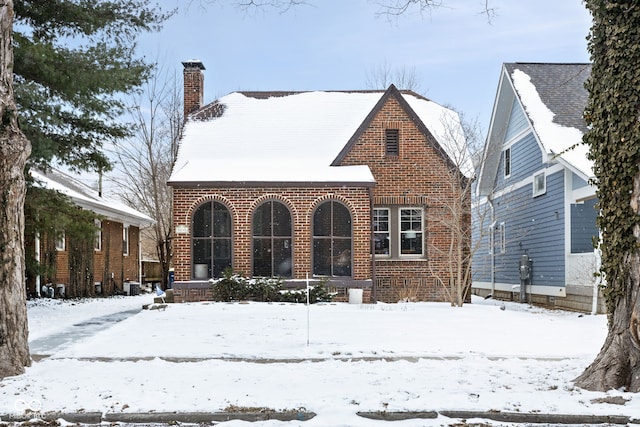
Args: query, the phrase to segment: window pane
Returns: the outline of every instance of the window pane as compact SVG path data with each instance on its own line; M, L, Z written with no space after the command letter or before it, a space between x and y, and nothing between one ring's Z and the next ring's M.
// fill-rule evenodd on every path
M262 205L256 209L253 219L253 236L271 236L271 202L267 202Z
M213 236L218 237L231 237L231 221L230 214L228 210L225 206L218 202L214 202L214 207L213 222L214 220Z
M206 279L211 277L211 239L198 239L193 241L193 262L194 266L193 277L197 279Z
M325 202L317 208L314 214L313 232L314 236L329 236L331 232L331 202Z
M285 205L281 203L277 202L273 202L273 235L278 236L291 237L291 216L289 211Z
M210 202L202 205L195 211L193 218L193 237L211 237L211 219L212 221L211 210L212 206Z
M315 238L314 241L313 248L314 252L313 257L313 275L322 275L327 276L331 274L331 239L319 239Z
M273 248L273 259L274 267L273 276L286 277L291 277L292 275L291 239L274 239Z
M408 232L404 233L401 233L401 240L400 244L401 248L401 254L422 254L422 236L423 236L421 232Z
M351 237L351 216L349 211L346 207L339 203L333 202L333 236L344 237Z
M378 255L390 255L390 237L389 233L390 229L389 209L383 208L373 209L374 248L374 253Z
M375 254L382 255L390 255L390 248L389 233L374 233L374 246Z
M400 254L412 254L419 255L423 253L423 248L422 217L423 211L420 209L400 209Z
M401 209L401 231L422 231L422 211L419 209Z
M271 240L269 239L254 239L253 244L253 276L264 277L270 277L272 273Z
M351 244L351 239L334 239L333 256L333 276L351 276L351 252L350 248Z
M214 277L221 277L224 270L231 267L231 239L216 239L213 241L214 249L213 247L214 256L213 263L214 261L213 269Z

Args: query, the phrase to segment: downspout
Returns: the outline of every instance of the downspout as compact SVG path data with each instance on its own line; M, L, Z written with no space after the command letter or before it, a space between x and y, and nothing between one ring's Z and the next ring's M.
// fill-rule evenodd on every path
M495 212L493 202L491 196L487 196L487 201L489 205L491 214L491 222L490 231L491 235L489 239L489 243L493 246L490 249L491 266L490 270L491 290L490 294L493 298L495 291L495 243L493 235L494 231L495 223Z
M371 187L368 188L370 207L370 252L371 266L372 288L372 299L373 303L377 303L377 290L375 260L375 241L374 236L373 213L373 191Z
M138 237L137 241L138 247L138 283L140 284L140 288L142 288L142 260L141 239L141 226L139 226L138 231Z

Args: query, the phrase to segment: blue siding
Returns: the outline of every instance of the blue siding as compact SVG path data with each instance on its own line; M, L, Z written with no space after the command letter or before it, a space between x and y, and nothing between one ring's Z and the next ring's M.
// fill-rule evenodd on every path
M593 239L598 237L599 233L596 223L597 211L595 206L599 200L592 199L579 204L571 204L571 253L586 253L594 251L593 243Z
M582 188L588 185L587 181L586 181L574 173L572 173L572 190L576 190L577 189Z
M529 125L529 124L523 111L516 99L514 99L511 109L511 112L507 129L505 136L505 142L508 142L519 133L525 130Z
M532 198L532 185L527 185L494 201L496 228L494 241L495 251L495 282L506 283L516 285L520 283L518 270L519 258L522 254L527 254L533 259L533 273L532 284L544 286L565 286L564 221L564 171L547 176L546 194ZM482 244L474 255L473 264L474 275L472 280L488 282L491 276L490 264L491 258L488 252L488 236L484 236ZM506 251L501 254L498 230L500 222L506 223ZM485 229L491 219L487 218L485 222ZM474 226L480 225L476 216ZM477 239L479 231L473 230Z
M533 133L527 133L524 137L520 139L511 146L511 175L505 179L504 174L504 150L503 150L497 176L497 183L496 188L499 189L522 180L532 175L534 172L543 168L542 158L542 154Z
M472 248L474 248L472 263L472 281L490 282L491 278L491 256L489 252L489 246L490 238L487 230L491 222L490 208L488 204L483 204L478 207L473 209L472 222Z
M507 232L507 246L505 254L496 254L496 282L519 284L518 264L520 255L526 253L533 259L533 285L556 286L564 286L565 257L564 256L564 171L547 176L546 194L533 199L531 186L526 186L509 195L504 196L496 213L497 223L505 221Z

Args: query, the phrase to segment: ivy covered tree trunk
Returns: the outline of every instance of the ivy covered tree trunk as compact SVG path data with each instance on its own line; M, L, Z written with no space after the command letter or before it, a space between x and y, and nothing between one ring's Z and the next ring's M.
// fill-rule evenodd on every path
M606 283L604 291L609 315L608 335L598 357L576 380L577 385L586 389L602 391L621 388L631 392L640 392L640 217L639 213L640 193L640 73L640 5L636 2L604 0L586 0L586 5L593 17L594 22L589 39L589 48L593 64L591 76L587 84L590 97L585 115L591 128L583 140L590 146L590 156L594 162L594 170L597 181L600 215L598 220L601 231L602 269Z
M0 213L0 378L21 374L30 363L26 301L24 239L24 218L23 209L26 190L24 175L26 160L30 153L30 144L18 126L17 113L13 90L13 52L12 47L13 1L5 0L0 5Z

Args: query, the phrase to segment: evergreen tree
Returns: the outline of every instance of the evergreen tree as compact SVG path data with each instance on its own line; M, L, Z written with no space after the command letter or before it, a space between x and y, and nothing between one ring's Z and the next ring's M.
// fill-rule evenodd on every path
M128 124L118 120L125 108L122 95L137 90L149 75L152 65L135 55L135 39L141 33L155 30L169 16L150 4L150 0L26 0L15 3L14 49L15 97L20 113L20 126L32 145L31 164L49 165L52 160L83 170L109 170L110 164L102 149L105 143L114 142L130 134Z
M589 100L585 115L591 130L585 134L584 141L589 145L598 191L600 213L598 223L601 231L602 271L606 284L604 289L609 317L607 338L597 358L576 381L579 386L592 390L624 389L631 392L640 392L640 169L640 69L640 3L623 0L588 0L584 2L593 16L593 24L589 38L589 49L593 64L590 78L587 83Z
M58 0L45 2L32 0L19 2L15 6L14 50L15 96L19 109L21 127L32 145L32 153L28 164L46 168L53 160L76 169L103 171L110 169L111 165L103 150L104 143L112 143L131 135L132 125L118 120L126 107L123 95L139 89L152 72L152 66L135 55L135 39L141 32L155 30L167 16L149 4L149 0ZM60 227L65 223L67 236L75 239L70 251L82 242L92 242L94 231L91 226L76 228L73 234L70 229L78 213L69 200L62 201L50 190L49 195L37 197L37 202L27 200L27 206L40 212L55 212L55 216L42 215L37 221L27 221L25 232L31 240L38 232L44 240L62 231ZM81 296L93 293L91 277L84 277L81 283L71 284L68 296ZM84 266L93 255L91 250L74 251L73 263ZM32 255L27 253L26 264L27 272L35 273L43 269ZM43 194L47 190L27 191L27 198Z

